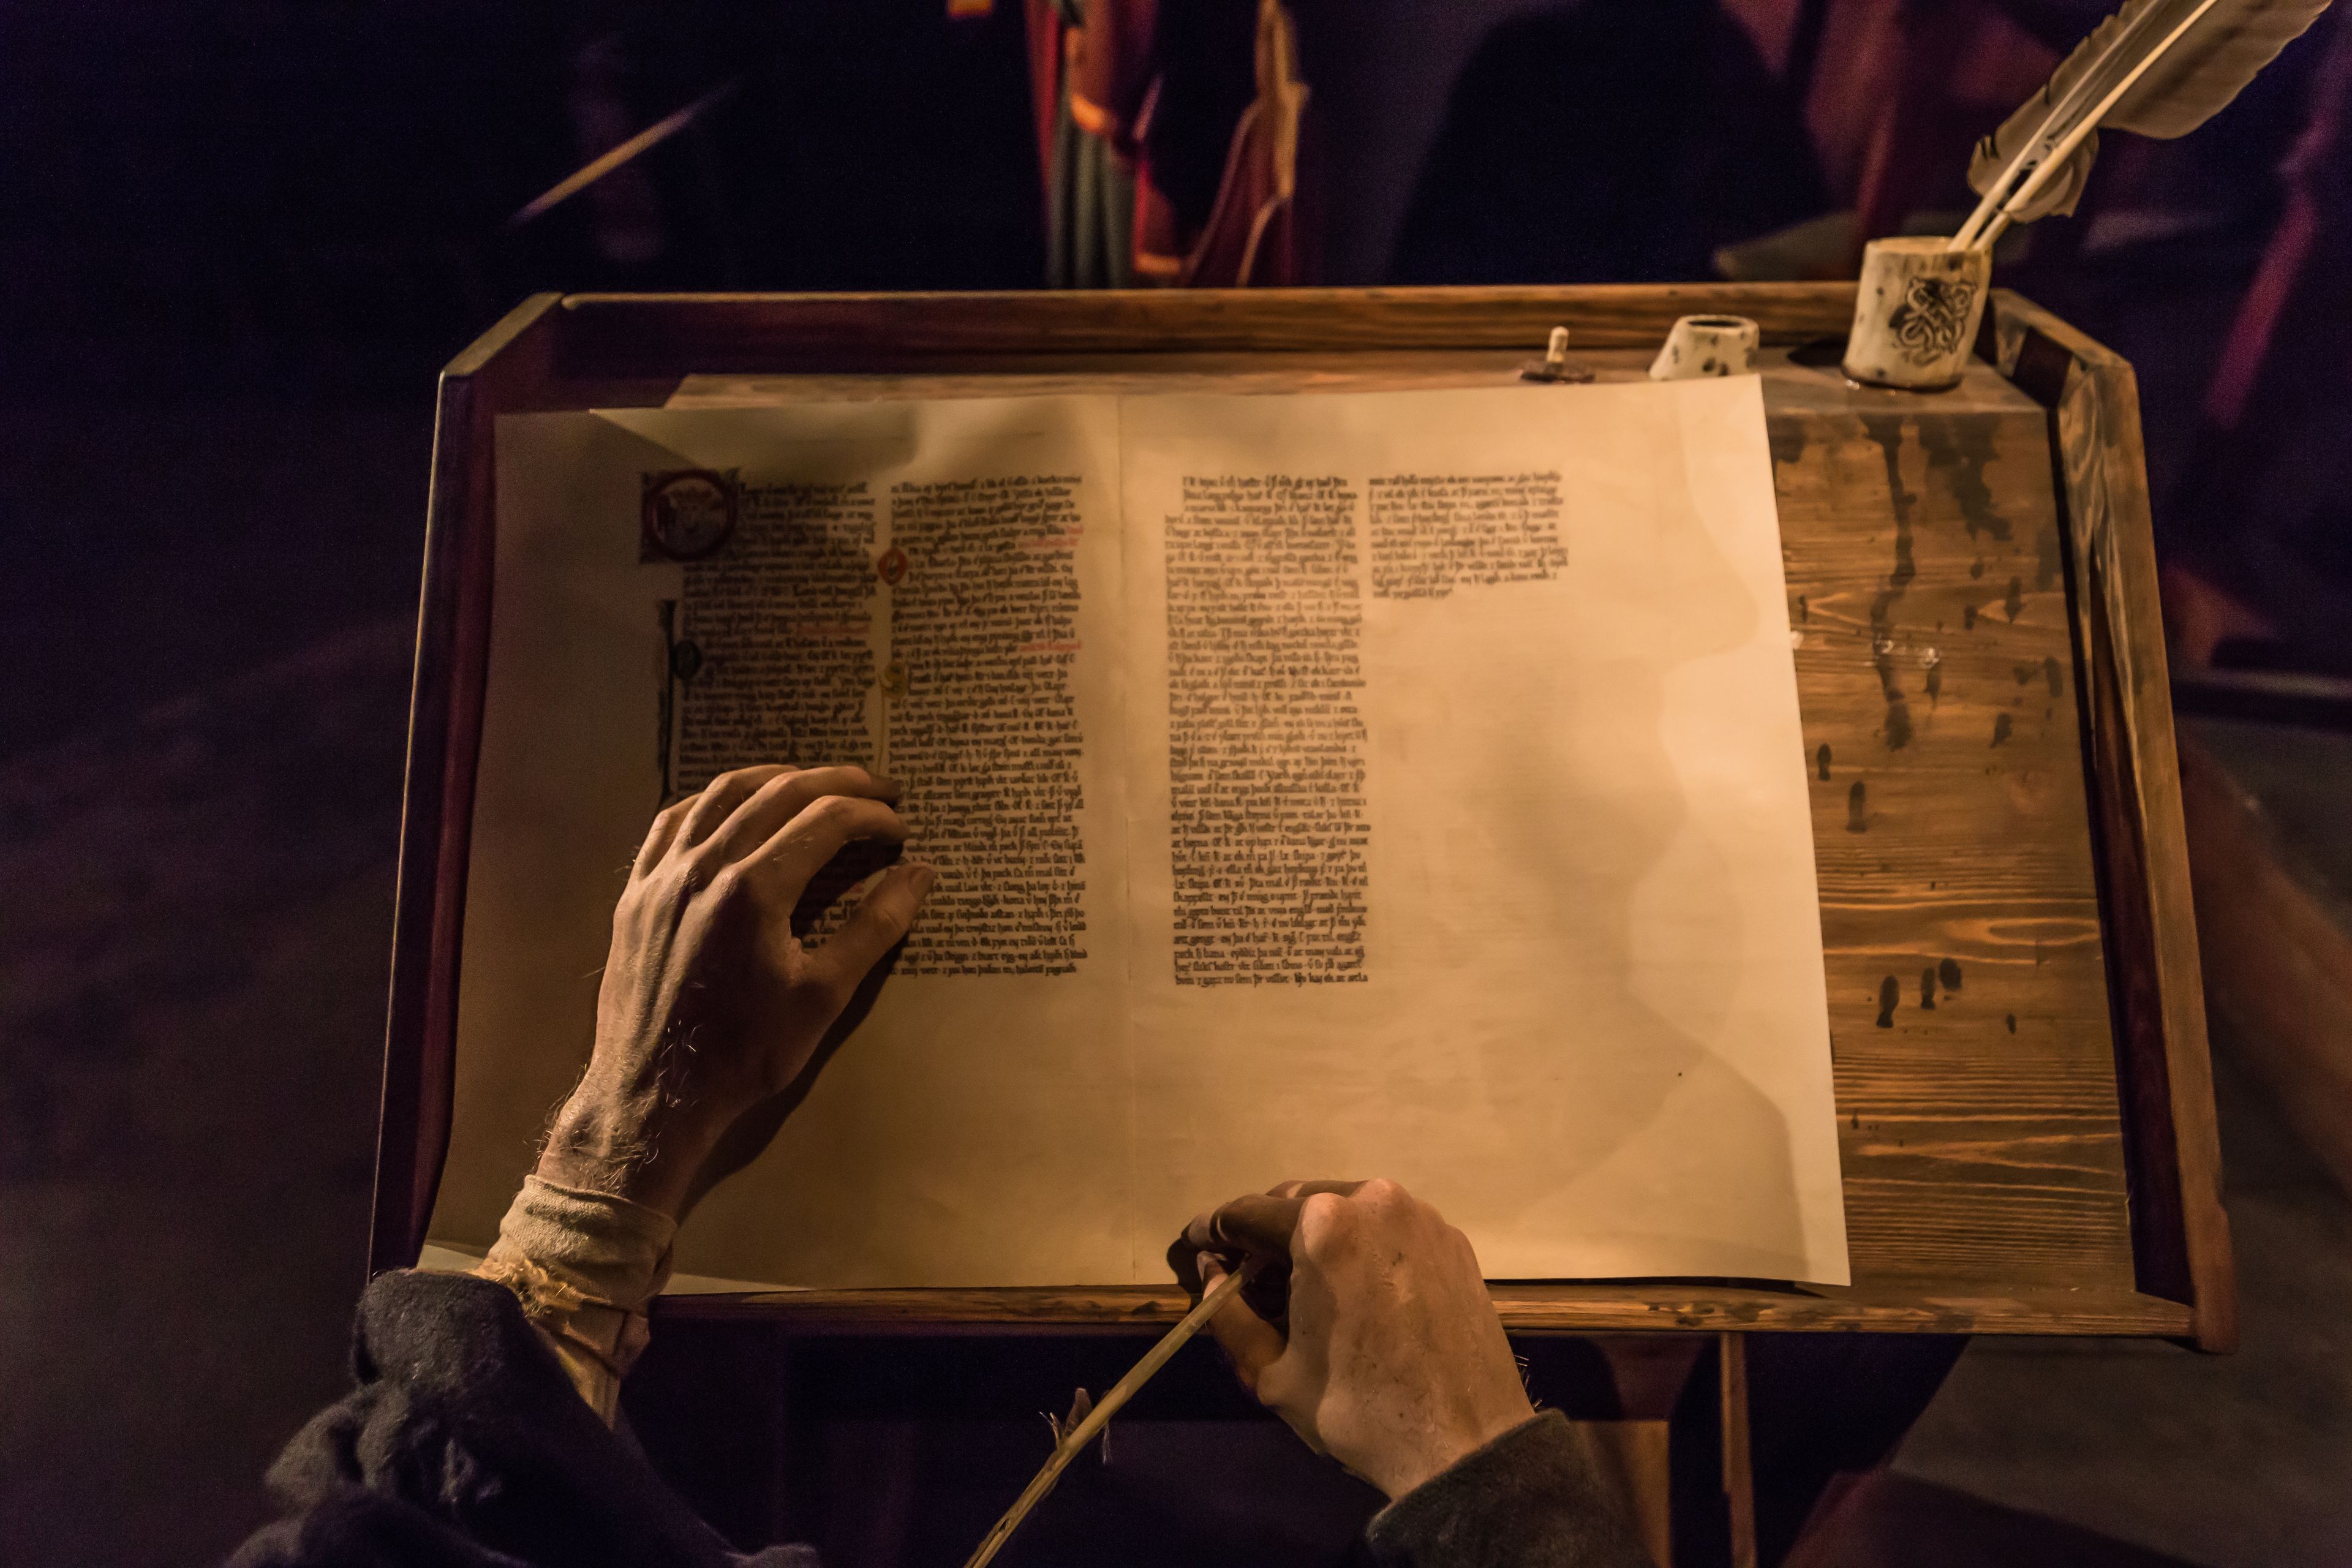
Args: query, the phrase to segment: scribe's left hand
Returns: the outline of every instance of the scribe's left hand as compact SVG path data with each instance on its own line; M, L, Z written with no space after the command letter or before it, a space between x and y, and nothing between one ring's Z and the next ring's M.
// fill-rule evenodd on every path
M935 877L930 866L903 862L880 874L842 926L818 947L804 946L800 934L827 900L810 887L856 841L895 851L908 831L893 807L898 787L858 768L762 766L730 772L656 817L619 901L599 998L595 1045L586 1074L556 1116L536 1170L542 1180L613 1194L677 1217L713 1179L709 1167L736 1168L772 1134L790 1101L784 1098L820 1052L856 1023L890 952L905 936Z

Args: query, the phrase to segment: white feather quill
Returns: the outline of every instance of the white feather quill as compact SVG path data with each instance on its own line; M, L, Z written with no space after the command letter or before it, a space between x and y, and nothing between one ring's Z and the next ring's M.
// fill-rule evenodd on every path
M2132 0L2105 20L2062 63L2049 82L1977 149L1969 181L1984 199L1951 243L1954 249L1989 247L2009 224L2074 211L2096 151L2096 131L2104 126L2165 139L2187 134L2218 113L2291 41L2306 30L2331 0Z

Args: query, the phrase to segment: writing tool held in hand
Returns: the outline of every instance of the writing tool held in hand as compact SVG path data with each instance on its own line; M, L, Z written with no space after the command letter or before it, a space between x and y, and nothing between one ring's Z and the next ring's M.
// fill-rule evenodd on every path
M964 1567L982 1568L994 1558L1029 1512L1046 1496L1068 1465L1099 1435L1109 1420L1186 1342L1206 1325L1255 1272L1255 1266L1245 1265L1225 1275L1202 1294L1202 1300L1144 1355L1085 1415L1064 1435L1045 1464L1013 1505L984 1537Z

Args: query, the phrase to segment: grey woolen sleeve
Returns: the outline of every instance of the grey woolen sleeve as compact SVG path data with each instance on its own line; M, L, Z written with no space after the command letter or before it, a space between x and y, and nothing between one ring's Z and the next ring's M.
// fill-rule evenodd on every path
M1560 1413L1547 1411L1500 1436L1393 1502L1375 1517L1366 1531L1371 1557L1382 1568L1651 1568L1614 1486L1597 1468L1588 1447Z

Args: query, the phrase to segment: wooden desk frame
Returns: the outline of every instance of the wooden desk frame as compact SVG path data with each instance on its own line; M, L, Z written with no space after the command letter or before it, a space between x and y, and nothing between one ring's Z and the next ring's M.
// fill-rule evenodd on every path
M539 295L526 301L447 366L439 390L402 833L382 1119L370 1255L372 1271L412 1264L424 1239L447 1143L464 898L490 610L495 418L502 412L661 403L684 375L1071 369L1160 353L1342 356L1365 352L1539 350L1551 325L1569 324L1580 351L1649 351L1683 313L1744 313L1781 348L1843 333L1851 316L1852 285L1798 285L953 295ZM1827 1330L2157 1335L2226 1350L2236 1337L2230 1256L2135 382L2125 361L2030 303L2003 291L1990 310L1979 353L2047 412L2063 542L2128 1197L2132 1289L2045 1290L1973 1281L1862 1281L1843 1290L1731 1281L1502 1283L1495 1296L1514 1331ZM1141 1289L861 1290L665 1301L675 1315L761 1310L811 1330L1152 1328L1182 1309L1177 1291Z

